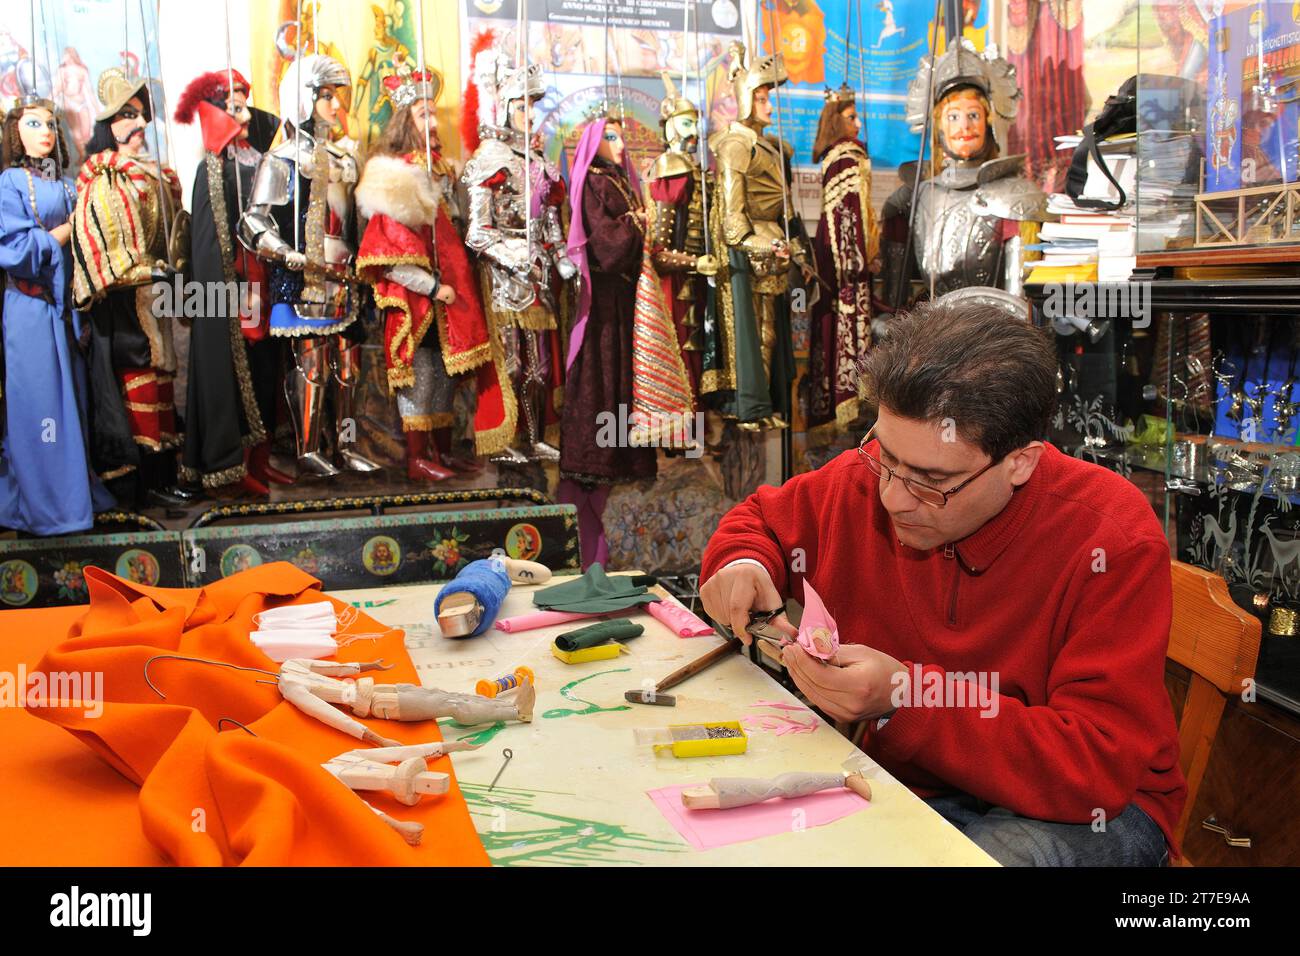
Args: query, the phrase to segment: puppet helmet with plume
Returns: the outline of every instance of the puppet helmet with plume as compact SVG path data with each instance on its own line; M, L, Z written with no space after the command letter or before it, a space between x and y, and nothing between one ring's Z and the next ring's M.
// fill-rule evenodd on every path
M205 73L196 77L186 86L177 103L174 113L175 121L185 126L193 122L201 103L206 102L214 105L226 103L230 92L228 88L233 79L234 89L248 95L251 91L251 86L245 77L237 70L219 70Z
M729 50L731 61L728 75L732 83L737 104L737 119L741 121L749 120L752 115L753 98L756 91L765 86L777 86L787 81L788 77L782 54L773 54L754 60L746 67L746 49L743 43L732 41Z

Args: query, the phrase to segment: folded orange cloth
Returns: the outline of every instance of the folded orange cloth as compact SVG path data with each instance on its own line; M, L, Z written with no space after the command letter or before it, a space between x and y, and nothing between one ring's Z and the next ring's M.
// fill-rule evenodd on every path
M452 791L407 808L381 792L366 794L373 806L393 816L425 825L423 844L411 848L355 794L321 767L322 762L364 744L307 716L282 699L271 676L176 660L156 660L148 676L167 697L162 699L144 682L144 662L161 653L203 658L275 672L279 668L248 639L252 615L272 607L329 599L339 609L347 605L319 593L320 581L283 561L245 571L198 590L142 587L93 567L85 570L91 605L64 642L47 652L38 669L50 678L63 674L103 674L103 704L53 699L29 712L65 728L138 786L143 834L165 857L181 865L345 866L488 865L447 756L430 763L430 769L453 775ZM397 629L376 641L358 641L339 649L338 661L382 660L395 666L379 678L386 683L420 683ZM365 722L379 734L408 744L441 740L435 721L405 723L371 718ZM384 632L385 628L363 614L340 634ZM220 733L216 722L226 716L247 726L255 737L228 723Z

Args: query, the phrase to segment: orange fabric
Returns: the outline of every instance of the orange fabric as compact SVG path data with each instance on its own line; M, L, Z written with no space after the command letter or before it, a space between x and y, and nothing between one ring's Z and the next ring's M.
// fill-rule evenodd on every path
M148 674L167 699L161 699L144 683L143 664L157 654L181 654L274 671L279 668L247 640L253 614L272 606L322 600L317 580L283 561L258 567L196 590L153 588L133 584L94 567L85 572L91 607L38 665L45 673L103 672L102 714L88 715L84 704L53 701L28 711L67 730L138 786L139 821L145 837L166 859L184 865L487 865L487 859L458 788L406 808L386 794L367 794L372 804L395 818L423 823L423 845L413 848L319 764L364 744L303 714L284 700L266 675L175 660L155 660ZM358 641L339 650L338 661L382 659L397 666L378 677L385 683L420 682L404 649L402 632L394 630L378 641ZM364 721L378 733L407 744L441 740L436 721L409 723L371 719ZM384 628L362 614L344 633L379 632ZM228 716L248 726L256 738L231 725L218 734L218 718ZM453 774L449 757L430 762L430 769ZM81 799L96 802L99 793L90 790ZM31 848L29 862L40 861L39 849Z
M0 707L0 860L0 866L161 866L167 862L141 831L137 788L61 729L45 721L33 720L22 707ZM85 614L85 606L0 612L0 672L17 676L20 665L30 674L52 643L62 639L74 622Z

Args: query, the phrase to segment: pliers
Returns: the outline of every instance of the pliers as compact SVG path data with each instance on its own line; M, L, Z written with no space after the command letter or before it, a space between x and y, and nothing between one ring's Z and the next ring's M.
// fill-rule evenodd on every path
M750 622L746 629L750 635L758 639L772 644L780 648L791 641L789 637L783 632L771 623L773 618L785 611L784 606L770 611L750 611Z

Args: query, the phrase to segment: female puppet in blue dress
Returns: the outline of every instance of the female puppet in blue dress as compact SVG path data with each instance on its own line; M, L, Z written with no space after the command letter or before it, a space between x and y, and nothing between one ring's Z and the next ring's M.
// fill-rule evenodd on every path
M52 101L30 99L11 110L4 119L0 160L0 265L6 276L3 317L5 427L0 465L0 525L41 536L79 531L92 527L94 512L112 507L115 502L90 469L84 430L84 367L77 343L80 330L68 297L70 220L76 197L72 185L62 177L69 160Z

